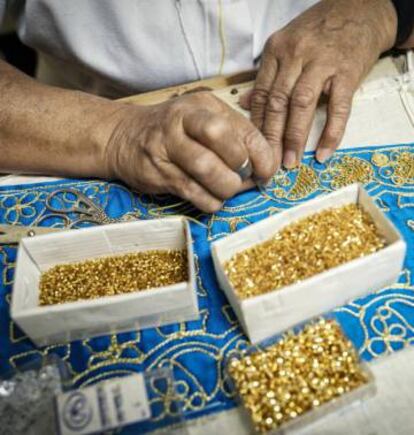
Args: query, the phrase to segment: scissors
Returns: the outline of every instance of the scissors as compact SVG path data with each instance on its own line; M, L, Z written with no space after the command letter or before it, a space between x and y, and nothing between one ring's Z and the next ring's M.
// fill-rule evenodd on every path
M0 225L0 245L5 244L15 244L19 243L22 238L27 237L33 237L37 235L45 234L63 231L66 229L64 228L59 228L43 227L31 226L9 225Z
M55 216L61 218L63 217L66 221L68 228L84 223L91 223L100 225L114 223L118 220L108 217L104 210L84 194L72 188L62 188L51 193L46 200L46 207L48 211L52 213L49 217ZM60 207L54 206L54 201L61 200L68 194L76 198L72 204L66 205L60 203ZM67 215L70 214L75 214L77 218L71 221Z

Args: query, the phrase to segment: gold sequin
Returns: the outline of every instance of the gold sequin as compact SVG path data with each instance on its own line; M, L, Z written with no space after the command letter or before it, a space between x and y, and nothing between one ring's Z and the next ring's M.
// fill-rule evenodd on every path
M331 184L333 189L338 189L356 182L364 184L368 183L374 178L374 172L372 167L368 162L356 157L345 156L329 170L333 176L332 182Z
M387 155L385 154L376 152L376 153L373 154L372 159L371 158L373 164L378 167L383 167L388 165L389 161L389 159Z
M352 344L343 334L338 324L331 320L322 319L308 325L298 334L288 333L277 343L264 350L245 355L238 359L231 360L228 368L229 374L244 405L250 415L257 432L264 433L278 428L284 424L340 396L368 383L369 379L365 371L361 368L357 354Z
M410 184L414 184L414 154L407 152L401 152L397 157L396 161L394 163L394 174L393 178L395 183L399 185L406 184L406 183Z
M299 168L299 171L294 185L287 195L290 200L297 200L302 199L307 197L316 190L319 186L319 181L318 177L316 173L313 169L306 165L302 164Z
M378 231L370 215L354 203L340 207L327 209L290 224L277 233L269 240L238 253L224 264L225 272L239 297L246 298L266 293L293 284L327 270L355 259L375 252L384 247L385 241Z
M41 275L39 290L39 299L40 305L50 305L115 295L171 285L181 282L187 281L187 256L185 251L173 250L154 250L100 258L75 263L56 265Z

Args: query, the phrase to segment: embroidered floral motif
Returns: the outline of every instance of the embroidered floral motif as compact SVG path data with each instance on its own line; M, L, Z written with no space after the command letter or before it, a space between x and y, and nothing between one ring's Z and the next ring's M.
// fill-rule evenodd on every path
M0 223L7 223L77 227L138 218L148 219L184 213L191 220L197 263L197 277L198 295L201 315L198 321L141 331L96 338L63 345L37 349L12 322L8 314L13 280L16 247L0 245L0 325L3 341L0 347L0 374L31 360L52 353L58 354L68 362L76 386L85 385L98 380L127 373L169 365L173 368L180 395L187 417L196 411L200 414L212 407L219 412L233 405L223 368L223 358L245 347L246 341L226 300L215 279L209 252L209 242L314 196L328 192L354 182L363 183L382 209L390 216L403 234L409 246L405 268L398 283L375 294L362 298L336 310L336 315L348 335L354 340L363 358L368 359L411 345L414 339L414 287L410 272L414 269L414 186L414 145L341 151L326 165L316 164L310 155L298 171L277 173L269 186L246 192L226 202L222 210L213 216L201 213L182 201L171 198L134 194L121 185L96 181L66 181L56 184L0 188ZM155 399L160 409L151 427L159 427L172 412L168 396L161 395ZM52 203L57 208L52 211L46 204ZM76 210L68 211L71 206L76 206Z

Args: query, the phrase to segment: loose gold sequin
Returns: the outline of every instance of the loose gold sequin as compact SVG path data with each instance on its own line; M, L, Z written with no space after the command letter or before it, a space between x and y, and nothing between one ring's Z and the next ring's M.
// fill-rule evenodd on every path
M369 377L359 364L358 357L351 343L343 334L338 324L334 321L322 319L308 325L298 334L288 333L277 343L266 349L230 361L228 370L237 392L250 415L256 431L262 433L276 429L288 422L342 395L368 383Z
M173 250L155 250L94 259L77 263L57 265L42 274L39 287L39 299L40 305L49 305L121 294L170 285L187 280L187 256L185 251Z
M349 204L341 207L328 209L292 223L285 227L272 238L267 241L252 247L237 254L224 264L225 272L239 297L246 298L266 293L300 281L352 260L375 252L384 247L385 241L378 231L370 215L355 204Z

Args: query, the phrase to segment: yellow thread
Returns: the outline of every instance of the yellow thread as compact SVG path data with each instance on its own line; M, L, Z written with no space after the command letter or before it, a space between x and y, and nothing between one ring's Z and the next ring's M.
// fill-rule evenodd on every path
M376 345L383 342L381 331L377 331L381 336L372 337L367 328L367 317L377 305L387 304L394 315L398 317L401 304L414 305L414 286L412 285L409 270L404 270L407 278L392 289L386 289L381 297L376 296L367 303L363 304L355 303L343 308L337 310L353 317L357 326L361 331L363 344L359 353L366 353L372 357L379 356L374 350ZM219 235L213 225L220 224L224 229L236 212L247 222L257 216L280 211L281 205L290 206L298 202L292 198L281 199L276 192L262 188L260 194L236 207L226 206L219 215L194 214L194 210L187 207L186 213L191 212L190 219L201 227L206 229L208 240L217 239ZM136 196L119 184L93 181L64 182L54 185L54 189L70 187L86 193L89 199L93 199L99 194L105 194L98 202L105 211L111 189L119 189L129 197L137 218L141 216L140 208L146 208L146 216L160 217L174 215L178 212L184 213L182 209L183 201L166 206L162 206L148 196ZM155 347L147 350L137 359L131 358L112 360L103 355L106 361L92 366L88 364L86 369L78 369L75 373L70 362L69 367L78 380L93 376L97 370L109 368L114 364L118 367L124 363L149 363L158 351L161 355L157 364L161 364L162 358L167 359L171 358L177 350L177 346L167 347L184 337L193 337L223 341L230 334L235 333L238 326L234 325L219 334L209 333L202 331L185 331L181 337L175 334L163 340ZM409 178L408 162L403 154L403 159L390 159L391 175L387 177L377 169L379 176L375 178L376 188L384 189L379 195L388 195L397 200L397 205L400 209L409 205L403 204L399 199L409 196L406 189L411 188L412 179ZM2 192L0 199L0 208L13 210L8 203L17 195L23 194L20 187ZM29 194L35 196L38 203L42 204L50 191L50 186L37 186L24 189ZM64 349L64 359L68 361L71 351L71 345L57 347L49 346L39 351L31 351L30 354L45 355ZM13 368L20 364L20 360L25 361L30 356L13 345L15 355L7 359ZM9 260L7 251L8 247L0 246L0 263L3 267L4 281ZM371 159L374 153L378 152L389 155L389 146L365 151L372 170L375 168ZM27 340L24 335L14 336L14 323L10 319L9 338L12 343ZM84 360L93 361L99 358L99 353L87 347L85 339L82 343L83 349L92 355L84 356ZM77 226L77 218L70 218L62 213L60 224ZM414 154L410 146L401 146L393 153L397 157L404 153ZM407 337L413 333L414 329L411 325L405 325L406 331L404 344L408 346L413 340ZM323 178L323 173L318 170L322 190L328 192L333 186L327 186L328 180ZM42 210L33 221L32 225L41 224L47 215L47 210ZM395 169L397 169L397 176L405 182L404 186L394 184L392 176ZM12 222L24 221L24 216L21 210L14 210L16 215ZM140 337L139 332L135 341L137 352L143 352L139 347ZM339 152L337 156L351 155L357 157L359 153ZM354 180L351 174L344 174L350 184ZM227 395L225 387L220 380L220 391ZM245 339L237 334L238 343L245 343ZM226 348L233 343L233 338L225 342ZM106 376L114 376L116 372L106 371ZM195 341L187 343L190 347L198 345ZM414 230L413 220L406 223ZM257 211L257 208L266 206L266 210ZM11 286L12 282L9 278L6 284ZM216 366L213 370L217 371L220 367ZM224 230L223 235L229 231ZM215 348L220 352L219 346ZM7 301L10 295L6 295Z
M221 58L218 73L220 76L223 72L224 65L225 61L227 48L226 47L226 42L224 24L223 9L222 0L218 0L218 17L219 31L219 35L221 46Z

